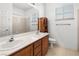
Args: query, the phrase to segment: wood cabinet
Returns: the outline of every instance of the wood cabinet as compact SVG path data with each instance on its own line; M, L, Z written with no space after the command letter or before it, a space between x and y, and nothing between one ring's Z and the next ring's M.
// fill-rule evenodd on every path
M41 57L41 40L39 40L35 42L34 45L34 56L39 56L40 55ZM40 53L40 54L39 55L39 53Z
M47 36L43 38L42 39L42 54L43 56L46 55L46 54L48 50L48 36Z
M38 19L38 30L41 32L48 32L48 21L46 17L42 17Z
M29 46L22 49L12 54L12 56L33 56L33 45L29 45Z
M33 56L33 45L31 45L27 47L26 50L26 56Z
M46 36L38 40L26 47L22 49L21 49L18 51L10 55L11 56L41 56L46 55L46 54L48 50L48 36Z

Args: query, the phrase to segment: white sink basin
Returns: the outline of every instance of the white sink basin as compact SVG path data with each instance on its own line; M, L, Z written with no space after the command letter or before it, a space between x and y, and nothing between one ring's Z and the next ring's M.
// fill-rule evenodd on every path
M22 42L22 40L15 40L11 42L6 42L0 45L0 50L10 50L17 47L21 45L22 44L18 44Z

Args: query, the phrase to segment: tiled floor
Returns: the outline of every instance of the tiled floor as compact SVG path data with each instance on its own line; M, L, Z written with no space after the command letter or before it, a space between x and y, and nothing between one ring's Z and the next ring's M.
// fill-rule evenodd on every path
M54 48L49 48L46 56L79 56L79 51L72 50L59 47L52 47Z

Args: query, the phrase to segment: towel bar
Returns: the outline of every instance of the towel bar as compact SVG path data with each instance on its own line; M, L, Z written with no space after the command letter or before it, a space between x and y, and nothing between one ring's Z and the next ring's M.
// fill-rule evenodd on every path
M55 24L58 25L72 25L70 24Z

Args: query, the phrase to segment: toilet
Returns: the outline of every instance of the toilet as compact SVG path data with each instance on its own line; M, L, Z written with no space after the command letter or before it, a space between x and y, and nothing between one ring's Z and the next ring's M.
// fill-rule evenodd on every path
M53 47L56 42L57 41L53 38L49 38L49 40L50 48L54 48Z

